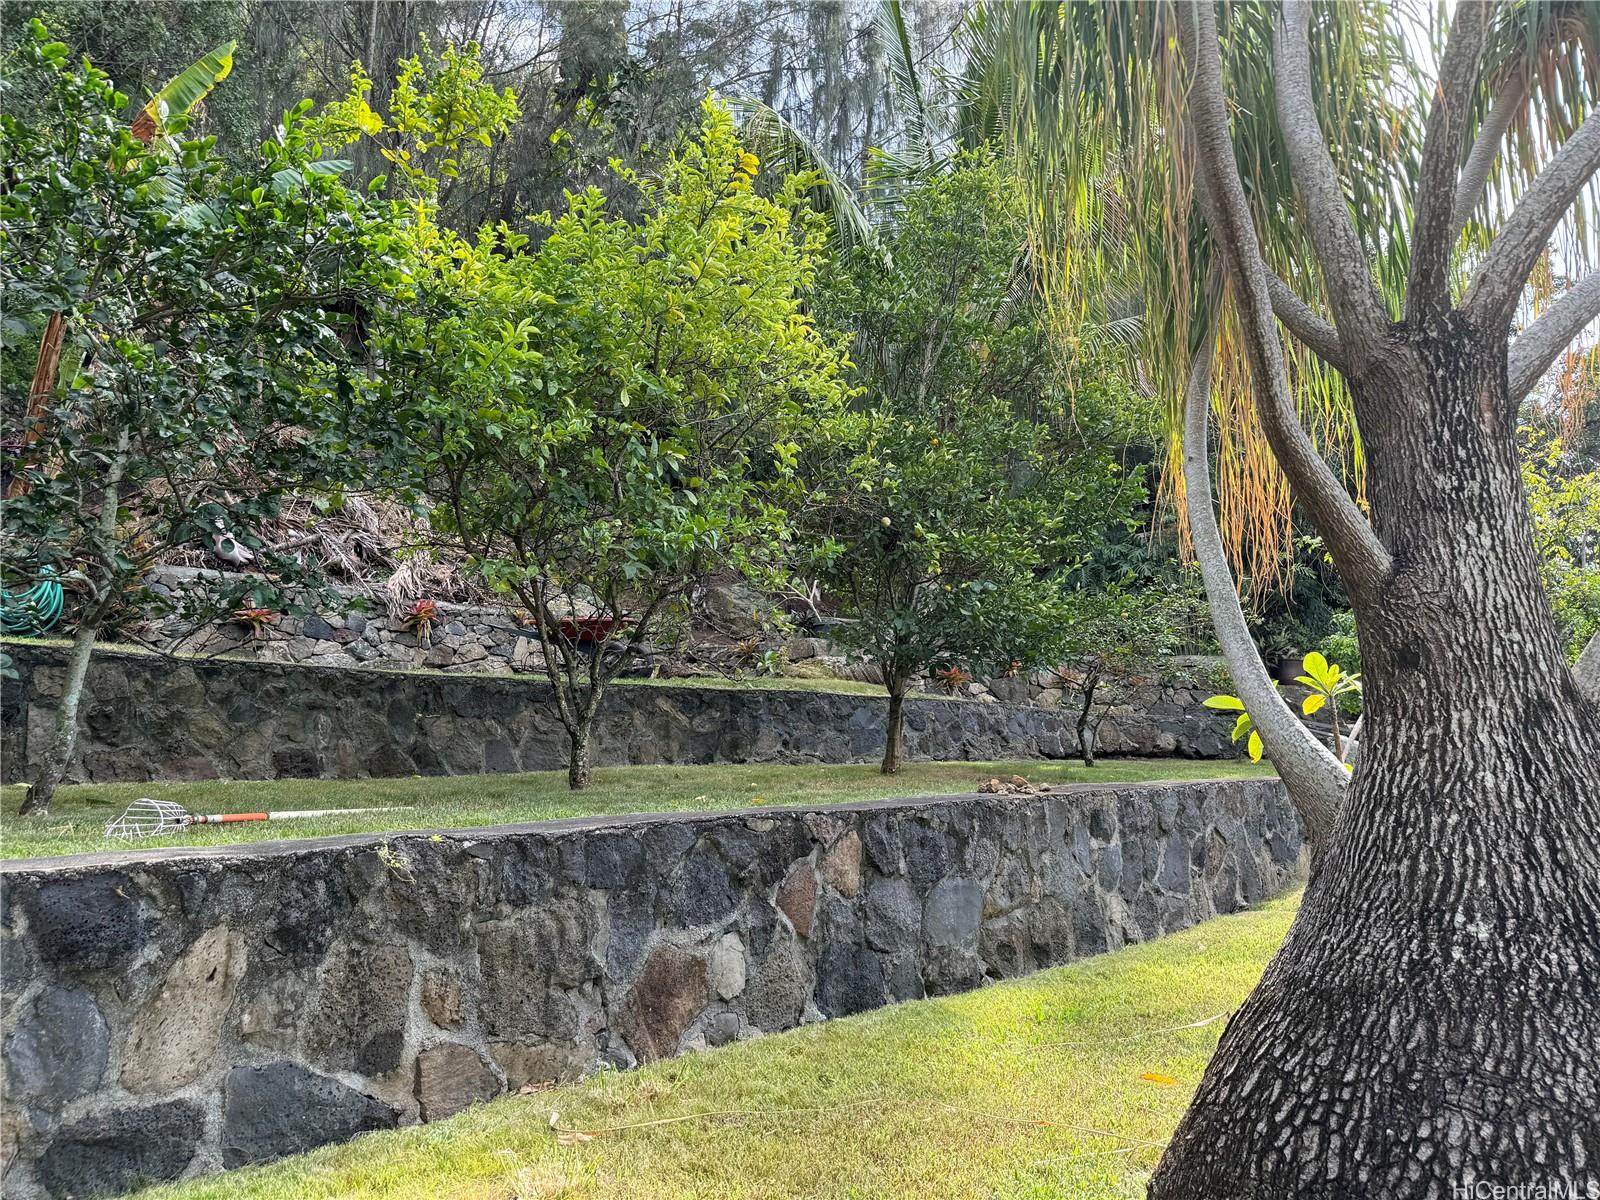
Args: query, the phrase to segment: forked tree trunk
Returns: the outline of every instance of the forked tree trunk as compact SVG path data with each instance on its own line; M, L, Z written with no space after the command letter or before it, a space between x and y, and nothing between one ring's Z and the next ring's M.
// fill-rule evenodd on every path
M1097 679L1085 681L1083 692L1083 702L1078 715L1076 727L1080 748L1080 755L1084 765L1091 768L1096 765L1095 749L1098 721L1091 721L1094 699L1098 684Z
M898 772L902 763L904 747L903 717L904 681L890 681L886 724L885 747L881 765L881 774L894 774Z
M1357 607L1366 703L1359 766L1321 868L1310 884L1291 932L1260 984L1233 1019L1150 1185L1156 1200L1318 1197L1448 1200L1481 1181L1506 1185L1565 1182L1581 1197L1600 1177L1600 708L1584 696L1566 665L1540 584L1514 442L1515 411L1507 401L1505 337L1452 324L1397 349L1390 364L1356 382L1376 528L1396 565L1391 581Z

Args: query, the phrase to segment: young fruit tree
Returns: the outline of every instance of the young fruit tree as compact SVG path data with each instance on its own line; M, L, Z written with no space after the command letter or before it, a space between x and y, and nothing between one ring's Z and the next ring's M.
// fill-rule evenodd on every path
M997 68L987 78L1017 89L1033 163L1073 161L1083 145L1117 146L1132 189L1160 191L1144 247L1151 278L1192 280L1201 311L1167 346L1161 378L1186 378L1183 464L1197 553L1235 686L1315 839L1311 877L1292 932L1233 1019L1150 1184L1153 1198L1334 1196L1446 1198L1490 1180L1582 1189L1600 1159L1600 843L1600 710L1593 676L1570 666L1543 587L1517 451L1518 410L1531 389L1600 312L1600 275L1591 271L1558 295L1540 294L1553 236L1576 266L1590 259L1600 128L1594 13L1585 5L1458 3L1414 103L1403 103L1414 41L1428 32L1386 5L1306 3L1214 6L991 6ZM1306 736L1271 687L1241 627L1213 510L1206 440L1213 402L1221 415L1245 413L1330 552L1353 602L1364 670L1364 730L1354 776ZM1313 434L1342 418L1358 427L1364 472L1360 503ZM1056 178L1070 198L1083 179Z
M740 147L728 112L708 100L699 137L670 159L655 180L623 172L637 193L638 219L613 214L597 190L570 195L566 213L545 220L538 246L503 227L467 239L420 220L404 253L416 285L412 302L383 316L385 380L434 522L494 590L513 596L530 614L569 744L569 783L578 790L591 783L594 723L607 686L647 638L658 637L708 575L731 568L758 581L779 573L788 554L788 508L800 493L795 468L802 442L826 429L846 395L839 346L819 332L801 304L814 283L816 231L789 211L805 179L785 181L771 200L756 193L757 158Z
M849 619L830 634L877 667L888 694L888 723L882 770L893 774L903 757L903 701L912 678L934 672L1011 673L1048 663L1057 651L1065 609L1060 581L1108 524L1127 520L1141 489L1137 475L1121 472L1096 427L1118 398L1099 390L1074 408L1027 265L1018 259L1027 234L1016 183L988 154L970 154L904 191L876 238L843 251L818 299L819 316L853 335L854 378L862 389L858 410L836 440L820 444L807 473L816 483L803 520L809 572Z
M1188 624L1200 615L1201 607L1195 589L1178 583L1154 583L1136 588L1108 582L1096 588L1071 591L1054 656L1059 666L1057 674L1076 707L1075 726L1083 765L1095 767L1099 725L1112 701L1103 685L1144 677L1159 677L1165 660L1180 650Z
M376 280L359 248L380 218L339 182L341 164L320 159L296 109L250 169L237 174L224 164L211 139L185 139L182 113L227 67L205 66L202 83L173 90L135 116L104 74L72 57L38 22L6 67L26 74L42 99L29 121L0 115L0 149L9 177L0 200L0 271L4 289L4 371L7 430L4 466L9 483L0 542L0 579L13 594L46 577L65 584L74 632L54 734L21 812L44 814L72 759L80 697L95 640L121 614L160 607L142 583L157 556L177 546L212 547L220 537L251 549L258 577L202 587L188 602L215 611L271 601L278 583L311 583L298 562L263 545L254 532L292 491L333 501L361 466L348 447L365 393L352 315Z

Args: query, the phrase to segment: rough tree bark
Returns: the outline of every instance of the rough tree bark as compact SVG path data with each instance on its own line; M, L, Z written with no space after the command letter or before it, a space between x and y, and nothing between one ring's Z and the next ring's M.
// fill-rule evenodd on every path
M906 681L897 674L886 672L885 681L888 694L885 747L881 765L881 774L897 774L902 763L904 748L903 715Z
M1461 308L1451 308L1445 274L1414 263L1404 324L1376 324L1339 242L1350 215L1308 142L1290 151L1324 260L1341 336L1366 453L1373 526L1382 548L1352 588L1363 659L1364 709L1360 761L1324 858L1283 947L1232 1021L1149 1187L1154 1200L1322 1197L1450 1199L1482 1184L1573 1189L1539 1194L1585 1196L1600 1184L1600 709L1567 666L1541 585L1515 445L1517 395L1507 382L1509 308L1556 219L1583 147L1575 134L1556 161L1556 182L1524 193L1554 215L1519 209L1493 252L1503 275L1482 276ZM1192 111L1212 141L1200 145L1202 168L1232 211L1222 237L1256 337L1265 296L1253 232L1239 226L1244 204L1226 124L1211 5L1202 3ZM1278 59L1279 93L1306 85L1305 8L1287 4ZM1443 118L1428 127L1453 142L1424 156L1436 166L1459 161L1464 133ZM1459 72L1438 103L1460 103L1473 74L1447 52ZM1468 52L1482 43L1481 15L1457 9ZM1448 254L1440 213L1419 213L1418 224ZM1449 187L1418 195L1419 209L1450 203Z
M568 779L570 791L584 790L591 786L593 777L592 760L592 733L593 713L583 713L569 731L569 756Z
M1600 711L1584 698L1565 662L1539 581L1505 387L1505 340L1459 323L1435 333L1396 332L1398 366L1362 385L1408 402L1388 407L1388 428L1367 435L1369 487L1380 535L1403 565L1357 615L1366 692L1360 765L1325 859L1284 946L1227 1031L1151 1185L1151 1197L1448 1197L1473 1181L1600 1181Z
M1091 721L1095 698L1100 678L1098 670L1091 670L1080 685L1082 701L1076 724L1081 760L1087 768L1096 766L1095 743L1099 721Z

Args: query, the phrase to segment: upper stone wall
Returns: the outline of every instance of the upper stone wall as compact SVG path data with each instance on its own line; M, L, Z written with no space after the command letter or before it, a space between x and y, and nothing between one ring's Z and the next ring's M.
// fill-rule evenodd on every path
M566 738L546 683L520 678L363 670L100 650L94 656L80 707L80 736L70 779L80 781L385 777L546 770L566 766ZM873 760L882 753L886 701L881 697L812 691L616 683L605 694L595 736L600 765L725 762L840 763ZM907 752L911 758L961 760L1070 757L1079 751L1071 714L1038 706L911 698L905 705ZM1114 706L1101 724L1097 743L1100 754L1232 757L1229 717L1204 708L1199 690L1151 688L1135 695L1139 703ZM14 642L6 644L20 676L0 694L1 767L7 781L26 778L49 741L63 679L64 647Z
M1080 789L1041 797L969 796L715 814L570 821L472 830L106 854L0 865L0 1016L5 1074L4 1195L14 1198L85 1196L262 1161L372 1130L439 1118L528 1084L572 1079L603 1064L622 1067L917 997L958 991L1163 935L1273 896L1302 875L1301 832L1278 781L1253 780Z

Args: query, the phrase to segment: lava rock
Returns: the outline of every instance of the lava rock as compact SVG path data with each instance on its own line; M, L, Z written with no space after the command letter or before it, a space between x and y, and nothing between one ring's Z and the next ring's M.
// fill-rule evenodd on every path
M346 1140L359 1133L397 1127L398 1111L376 1098L286 1060L263 1067L236 1067L227 1074L223 1099L222 1160L227 1169L303 1152L327 1143Z
M641 1064L677 1053L680 1038L704 1008L709 998L706 964L700 957L670 946L663 946L653 951L618 1014L618 1027Z
M67 1126L54 1138L39 1161L38 1174L46 1190L55 1197L87 1197L128 1192L145 1183L171 1180L182 1174L193 1158L205 1123L200 1108L185 1101L172 1101L143 1107L119 1106Z
M28 1006L3 1046L10 1099L28 1097L52 1109L95 1089L104 1074L109 1049L107 1026L91 993L51 985L40 992Z
M60 968L84 970L112 968L130 961L143 947L153 933L137 891L126 873L106 871L80 877L45 881L29 899L30 923L44 958Z
M427 1122L443 1119L462 1111L474 1104L494 1098L502 1090L499 1078L484 1064L477 1052L470 1047L455 1043L445 1043L421 1051L416 1058L414 1093L418 1101L421 1120Z

